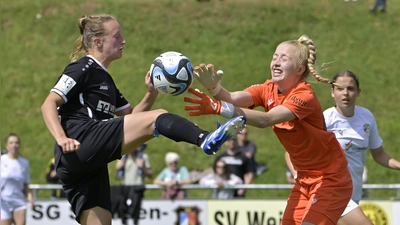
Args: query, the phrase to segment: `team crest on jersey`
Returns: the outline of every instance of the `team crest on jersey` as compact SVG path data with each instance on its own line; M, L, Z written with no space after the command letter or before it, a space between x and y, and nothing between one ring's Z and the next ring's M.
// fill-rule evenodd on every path
M364 124L363 127L364 132L367 134L369 134L370 130L370 125L368 124Z
M177 218L177 220L174 225L188 225L186 224L195 225L201 225L200 221L199 220L199 214L201 211L201 209L200 208L196 206L192 206L188 207L179 206L174 210L176 214Z
M349 150L353 145L353 143L351 139L348 143L345 143L345 150Z

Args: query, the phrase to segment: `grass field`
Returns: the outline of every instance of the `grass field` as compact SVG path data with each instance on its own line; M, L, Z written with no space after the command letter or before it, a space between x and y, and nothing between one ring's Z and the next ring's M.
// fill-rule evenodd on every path
M21 154L31 161L32 183L45 183L45 173L48 161L52 157L54 141L43 122L40 111L40 106L69 60L69 55L78 36L77 19L83 14L107 13L116 15L122 27L126 42L123 58L113 63L109 69L122 93L133 104L138 103L145 92L144 76L154 58L163 52L171 50L182 52L190 58L193 64L212 63L219 69L224 69L223 86L230 90L240 90L250 85L262 82L270 77L269 64L276 45L285 40L296 39L305 33L315 41L318 52L317 66L322 76L329 78L344 68L355 72L360 78L362 91L358 101L359 105L369 108L375 114L386 151L395 158L400 159L400 139L398 133L400 126L400 91L399 87L400 51L398 28L400 24L400 2L389 1L387 13L371 13L367 10L374 0L351 2L324 0L263 0L234 0L199 2L192 0L116 0L112 1L100 0L86 1L16 0L10 1L0 0L0 80L1 120L0 131L1 145L4 149L5 138L11 131L19 134L22 140ZM271 129L250 128L250 138L258 144L257 160L269 165L269 170L255 179L253 183L285 183L284 151ZM148 152L156 176L165 165L164 156L167 151L177 151L181 157L181 164L191 169L203 169L212 165L213 158L203 153L197 148L184 143L176 143L162 137L149 142ZM369 171L369 183L399 183L399 173L379 166L369 156L367 160ZM183 95L175 97L160 95L154 108L163 108L173 113L188 117L183 108ZM335 104L329 93L329 85L312 83L324 109ZM190 118L194 122L206 129L214 129L216 120L226 121L216 116ZM249 191L248 196L285 197L288 191ZM396 195L395 191L370 191L370 197L392 197ZM209 193L202 191L190 191L190 197L207 197ZM111 178L115 174L114 163L110 163ZM149 196L160 196L157 192L150 192ZM193 87L202 88L195 81ZM113 185L119 182L112 178Z

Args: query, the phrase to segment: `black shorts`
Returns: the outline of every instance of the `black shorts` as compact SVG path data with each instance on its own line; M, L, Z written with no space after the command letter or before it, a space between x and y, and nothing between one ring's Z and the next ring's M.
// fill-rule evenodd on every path
M106 121L81 121L78 123L75 121L69 121L62 123L68 137L76 139L81 143L81 147L78 151L71 153L63 154L61 149L56 143L55 150L55 155L57 172L63 185L64 190L76 216L76 219L79 223L79 217L83 210L89 209L98 206L111 211L110 186L108 167L108 163L121 157L121 150L123 135L123 117L120 117Z

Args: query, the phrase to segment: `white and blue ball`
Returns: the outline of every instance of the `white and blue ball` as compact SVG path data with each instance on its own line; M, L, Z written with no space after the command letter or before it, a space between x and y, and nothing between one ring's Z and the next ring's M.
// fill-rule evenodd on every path
M170 51L162 54L155 59L151 65L150 69L150 73L151 81L155 88L160 92L164 94L175 96L179 95L186 91L191 85L193 81L193 71L192 64L188 58L179 52Z

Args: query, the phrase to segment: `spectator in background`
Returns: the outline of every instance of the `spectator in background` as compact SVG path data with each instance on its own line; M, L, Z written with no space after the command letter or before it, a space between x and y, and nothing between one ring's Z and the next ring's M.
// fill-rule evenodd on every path
M257 148L255 143L249 140L248 139L248 135L249 131L248 128L243 128L242 132L238 134L237 135L237 139L239 147L239 151L241 152L249 158L251 162L253 169L253 171L255 175L259 175L268 168L266 167L268 166L261 164L257 163L255 159L255 155L257 151Z
M26 212L27 208L26 199L28 200L32 209L34 205L33 195L29 187L30 177L30 168L28 160L27 160L19 155L20 141L19 137L16 134L12 133L7 136L6 143L7 154L1 155L1 217L0 225L10 225L14 223L16 225L24 225L26 222Z
M147 148L147 143L140 146L133 151L123 156L116 164L116 169L120 177L119 178L123 180L122 183L123 186L122 191L123 196L122 201L119 205L119 211L123 224L125 224L128 217L133 217L133 225L138 225L139 221L140 211L144 195L145 187L145 178L152 178L152 171L149 156L142 152Z
M57 174L54 163L54 159L53 157L50 161L49 165L48 170L46 173L46 179L48 183L53 184L61 184L61 182L58 175ZM54 189L52 192L52 197L51 195L52 200L56 200L62 198L66 198L65 192L61 189Z
M373 12L379 11L382 12L386 12L386 0L376 0L374 5L372 7L371 5L370 11Z
M212 198L217 199L230 199L234 197L235 191L234 189L226 189L223 187L229 187L243 183L242 179L231 172L231 171L227 165L223 160L215 160L213 167L213 173L209 174L202 178L201 178L199 183L205 185L217 185L219 189L213 189Z
M249 158L245 156L242 152L239 151L239 146L237 141L236 136L230 138L225 142L225 146L227 147L226 151L219 155L215 160L216 161L220 160L224 161L232 172L234 174L243 180L243 184L251 184L253 179L254 175L252 164ZM245 197L245 189L237 189L234 194L234 197L237 198Z
M119 174L123 174L118 178L123 179L122 185L145 185L145 178L152 178L153 173L152 172L149 156L143 152L147 147L147 143L140 146L133 151L123 156L122 156L121 160L117 160L116 168Z
M174 152L168 152L165 157L165 160L168 167L164 168L154 181L154 184L165 186L165 188L162 194L162 199L181 199L187 197L187 191L181 188L181 185L188 184L192 183L188 169L184 166L179 166L179 162L180 158L178 154Z

